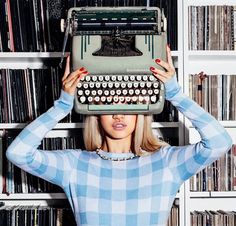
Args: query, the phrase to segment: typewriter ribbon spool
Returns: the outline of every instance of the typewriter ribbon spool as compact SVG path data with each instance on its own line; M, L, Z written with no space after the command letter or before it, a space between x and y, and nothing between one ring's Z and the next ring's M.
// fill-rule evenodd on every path
M68 16L66 22L62 27L65 31L65 35L63 47L63 58L66 44L69 33L72 39L71 54L72 71L82 67L88 68L89 74L84 79L79 82L75 99L75 109L77 113L84 114L115 114L119 113L128 114L159 114L163 109L165 99L164 94L164 85L152 75L149 69L152 66L162 68L155 64L155 58L166 59L166 46L167 42L166 29L166 19L158 7L87 7L85 8L71 8L68 12Z

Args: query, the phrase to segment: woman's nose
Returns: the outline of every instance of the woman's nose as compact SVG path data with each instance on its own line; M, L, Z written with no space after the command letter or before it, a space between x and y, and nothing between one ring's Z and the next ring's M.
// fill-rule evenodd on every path
M124 118L124 115L120 114L115 114L111 117L113 117L113 119L120 118Z

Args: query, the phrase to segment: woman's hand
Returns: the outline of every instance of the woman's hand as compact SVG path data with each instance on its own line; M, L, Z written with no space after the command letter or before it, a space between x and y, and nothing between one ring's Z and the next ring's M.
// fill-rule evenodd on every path
M163 67L166 71L161 70L154 67L150 67L150 69L154 76L160 80L164 83L165 83L172 78L175 74L176 73L175 70L172 59L171 55L171 51L168 45L166 46L167 58L167 62L163 61L160 59L156 59L155 62L159 65Z
M65 71L62 80L62 89L66 92L71 95L74 95L75 93L76 87L79 81L88 74L88 73L84 67L80 68L71 73L70 72L70 56L67 57L67 58Z

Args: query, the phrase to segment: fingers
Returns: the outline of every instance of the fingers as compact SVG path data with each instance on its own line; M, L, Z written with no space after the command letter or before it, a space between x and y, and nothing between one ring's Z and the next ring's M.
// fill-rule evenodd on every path
M166 47L167 57L167 61L169 65L173 68L174 68L174 66L171 54L171 50L168 44Z
M65 70L63 78L62 76L62 81L69 75L70 71L70 57L69 54L66 60L66 67Z

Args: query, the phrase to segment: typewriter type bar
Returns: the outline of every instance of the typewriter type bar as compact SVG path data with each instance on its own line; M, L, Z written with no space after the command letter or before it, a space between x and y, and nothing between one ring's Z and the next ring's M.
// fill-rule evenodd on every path
M164 85L153 76L149 69L152 66L164 70L155 63L155 58L166 60L166 46L167 40L166 36L165 19L159 8L155 7L87 7L83 8L71 8L68 13L66 35L70 34L72 38L71 53L72 71L84 66L90 73L78 85L75 100L75 111L81 114L114 114L118 113L129 114L157 114L162 111L164 104Z

